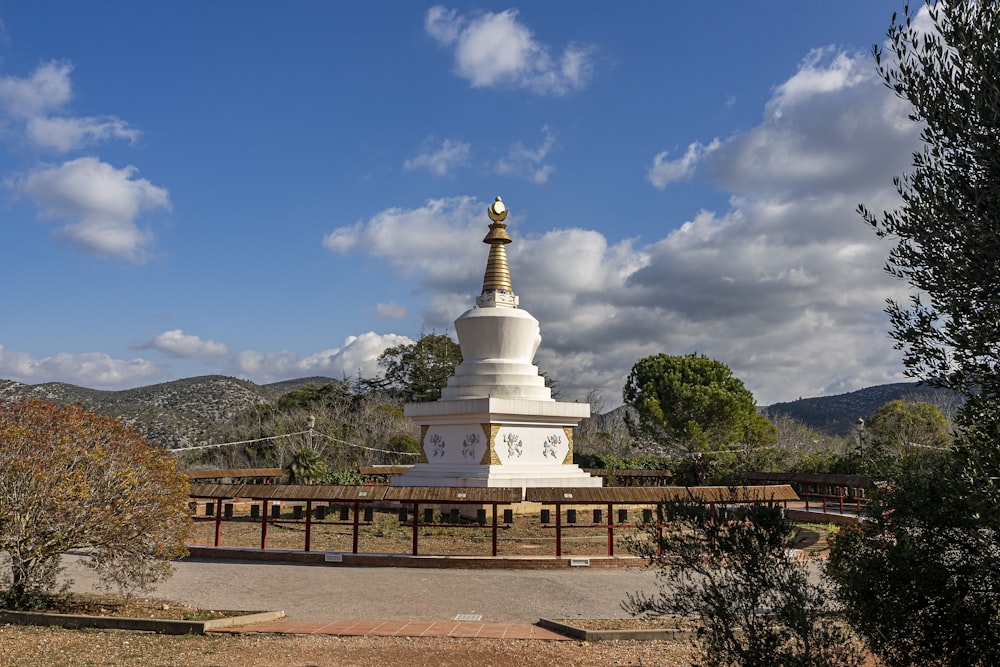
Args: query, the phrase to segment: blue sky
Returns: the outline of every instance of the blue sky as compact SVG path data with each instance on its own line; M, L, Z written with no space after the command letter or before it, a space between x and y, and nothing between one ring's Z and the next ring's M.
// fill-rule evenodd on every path
M375 375L379 351L428 331L447 332L481 289L487 204L499 194L509 206L510 262L520 305L541 321L543 342L535 362L561 383L563 400L581 399L598 388L607 407L619 404L622 384L633 363L646 354L699 352L729 364L762 404L847 391L902 378L882 312L886 297L906 295L906 286L882 274L888 242L878 241L853 210L862 201L875 210L896 204L890 178L906 168L919 139L905 108L877 80L870 46L883 38L896 2L640 3L565 2L444 4L408 2L34 2L0 2L0 254L6 286L0 312L0 378L34 384L58 380L101 389L117 389L218 372L263 383L310 375Z

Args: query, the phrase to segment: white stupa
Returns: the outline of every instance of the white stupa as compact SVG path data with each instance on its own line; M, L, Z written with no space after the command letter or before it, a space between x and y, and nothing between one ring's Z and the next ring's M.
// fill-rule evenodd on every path
M464 359L436 402L406 404L405 414L421 427L422 457L408 472L392 477L393 486L528 487L600 487L603 479L589 475L573 463L573 427L591 414L589 404L556 402L532 360L541 342L539 322L526 311L518 308L518 298L512 290L505 245L511 242L504 223L508 212L499 196L487 211L492 223L484 240L490 247L481 295L476 300L476 306L462 314L454 323Z

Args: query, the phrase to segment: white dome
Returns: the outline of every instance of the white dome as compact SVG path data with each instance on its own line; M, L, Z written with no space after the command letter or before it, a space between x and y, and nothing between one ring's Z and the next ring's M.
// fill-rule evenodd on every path
M441 400L450 400L474 398L520 398L552 401L551 393L532 361L541 341L539 323L529 312L514 308L491 307L470 309L454 321L464 359L442 391Z

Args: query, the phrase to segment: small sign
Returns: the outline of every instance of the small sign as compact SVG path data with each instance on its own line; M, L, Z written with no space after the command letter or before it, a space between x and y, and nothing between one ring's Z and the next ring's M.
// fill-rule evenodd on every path
M458 498L466 498L466 496L467 494L463 492L456 493Z
M359 497L365 497L367 496L367 492L365 491L361 491L358 493Z
M327 553L325 556L325 562L332 563L343 563L343 558L342 554L336 554Z
M575 558L570 560L570 567L590 567L590 558Z
M570 499L573 498L573 494L571 493L565 493L563 494L564 498Z

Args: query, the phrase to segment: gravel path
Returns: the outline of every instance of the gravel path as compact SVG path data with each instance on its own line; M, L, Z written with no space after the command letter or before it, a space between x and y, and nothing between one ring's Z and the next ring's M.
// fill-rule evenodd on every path
M449 620L460 614L482 615L482 622L535 622L540 618L620 618L629 616L619 607L627 592L654 590L655 573L642 569L483 570L390 568L353 568L334 566L228 561L186 561L176 563L174 575L150 595L204 608L256 610L284 610L289 617L304 620L396 619ZM66 575L75 581L74 591L93 591L95 580L90 571L78 565L76 557L68 556Z

